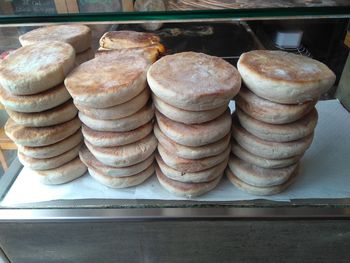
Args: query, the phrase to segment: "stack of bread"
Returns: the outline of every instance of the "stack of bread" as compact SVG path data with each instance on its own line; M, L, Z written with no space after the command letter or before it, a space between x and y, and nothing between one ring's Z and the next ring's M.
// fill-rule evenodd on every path
M238 62L238 69L247 88L242 88L236 99L236 111L233 115L232 138L232 153L226 173L230 181L238 188L255 195L271 195L281 192L289 186L297 175L299 162L301 158L312 142L318 117L315 105L321 94L325 93L334 83L336 75L324 64L315 60L302 56L280 51L264 51L260 50L243 53Z
M200 53L190 52L186 52L173 55L165 56L153 64L147 74L147 79L150 87L153 92L153 100L156 110L157 123L153 129L158 140L158 148L156 173L159 181L164 188L176 195L189 197L201 195L213 189L219 182L227 165L230 149L230 136L231 118L228 106L229 101L238 93L241 82L238 71L231 65L222 59Z
M91 31L88 26L75 24L73 25L55 25L43 27L30 31L20 36L19 40L22 46L34 45L40 42L59 41L67 43L71 45L75 50L76 56L75 61L75 65L80 65L80 64L93 58L94 54L93 50L91 47Z
M79 111L79 118L83 122L82 130L86 147L81 150L80 155L82 161L87 165L90 175L99 182L109 187L116 188L123 188L137 185L143 182L154 173L154 154L157 144L156 138L153 134L153 125L154 109L150 99L150 92L146 80L146 73L150 64L148 60L138 54L128 53L114 53L114 54L97 57L80 65L71 72L65 80L65 85L72 96L75 104Z
M164 53L164 46L160 42L160 38L156 35L152 33L148 33L132 31L122 30L120 31L114 31L106 32L101 38L99 42L100 46L95 56L102 56L109 55L114 52L118 54L122 53L125 54L125 53L144 56L148 60L152 63L156 61L160 54Z
M72 180L86 173L86 167L79 159L78 154L82 139L80 128L81 124L77 116L77 110L63 83L64 78L74 66L75 52L70 44L54 41L52 42L42 42L20 48L11 54L0 64L0 98L10 117L5 126L5 133L18 145L18 156L23 165L33 170L43 183L50 184L61 184Z

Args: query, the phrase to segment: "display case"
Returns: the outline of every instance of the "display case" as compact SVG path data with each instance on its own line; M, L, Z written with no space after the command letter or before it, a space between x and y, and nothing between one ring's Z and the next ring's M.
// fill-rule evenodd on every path
M10 142L3 137L0 142L9 166L0 177L0 262L214 262L253 262L265 260L273 262L348 262L350 239L350 133L350 60L348 56L350 45L350 2L345 0L323 1L174 1L90 1L86 0L58 1L13 1L0 1L0 53L20 48L19 36L37 27L55 24L86 24L92 29L92 48L96 51L101 37L105 32L115 30L131 30L154 33L159 36L165 48L165 55L186 51L200 52L223 58L236 67L240 54L253 50L282 50L311 57L325 63L336 75L336 83L317 103L319 119L313 144L300 163L300 175L291 187L282 193L264 198L240 192L225 178L212 192L197 198L184 198L173 196L162 189L155 175L141 185L124 189L113 189L97 184L88 174L67 184L56 186L46 186L35 180L29 170L23 167L16 156L15 150L6 150ZM289 46L283 45L286 32L297 45ZM7 117L2 109L2 128ZM236 102L230 101L230 109L234 110Z

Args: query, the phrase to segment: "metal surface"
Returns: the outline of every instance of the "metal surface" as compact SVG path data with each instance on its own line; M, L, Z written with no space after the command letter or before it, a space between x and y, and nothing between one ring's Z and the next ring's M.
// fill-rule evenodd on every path
M99 262L146 263L189 263L196 262L207 263L218 262L222 263L243 262L284 262L327 262L348 263L350 256L350 220L311 220L307 221L297 220L284 221L278 220L231 220L215 221L209 220L183 221L165 220L167 221L127 222L76 222L10 223L0 223L0 245L12 263L48 263L76 262L93 263Z
M8 170L4 173L2 177L0 177L0 201L2 200L7 192L10 188L13 183L17 177L23 166L22 165L19 161L17 157L16 157L11 164Z
M328 219L350 219L350 208L295 208L291 207L283 208L260 208L256 207L252 208L225 208L220 207L216 208L155 208L133 209L124 208L120 209L103 209L99 208L89 209L32 209L0 209L0 222L18 222L61 221L116 221L131 221L168 220L180 220L219 219L221 220L226 219L313 219L317 218Z

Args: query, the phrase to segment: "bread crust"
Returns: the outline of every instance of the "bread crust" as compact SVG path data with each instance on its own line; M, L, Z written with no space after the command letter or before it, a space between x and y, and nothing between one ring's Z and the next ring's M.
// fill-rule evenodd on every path
M58 41L67 43L73 46L76 53L82 52L88 49L91 45L92 38L91 31L89 27L84 25L75 24L73 25L55 25L42 27L28 32L20 36L19 40L22 46L34 45L41 42L45 42Z
M160 167L156 167L156 174L159 182L166 190L175 195L178 196L190 198L202 195L210 191L216 187L219 183L222 177L222 176L217 177L217 178L209 182L193 183L185 183L173 180L165 176L159 168Z
M317 99L322 94L332 87L336 79L335 74L324 64L311 58L282 51L254 50L241 55L237 65L239 71L246 86L257 95L261 97L278 103L293 104L301 103Z
M178 54L164 56L151 66L147 74L147 80L150 87L155 95L167 103L175 107L186 110L197 111L208 110L218 108L226 104L238 93L241 83L241 79L239 74L235 67L222 59L217 57L207 55L202 53L188 52L176 53Z
M61 42L44 42L33 45L26 46L18 49L10 54L7 59L2 61L0 69L0 85L14 95L31 95L45 91L63 82L64 79L68 73L74 66L75 52L71 45Z

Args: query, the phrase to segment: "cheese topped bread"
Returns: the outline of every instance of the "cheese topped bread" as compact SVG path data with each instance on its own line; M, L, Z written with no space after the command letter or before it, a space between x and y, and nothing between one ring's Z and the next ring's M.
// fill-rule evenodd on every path
M156 35L151 33L138 32L134 31L123 30L119 31L114 31L106 32L101 38L99 42L101 47L109 49L122 49L131 48L146 47L160 42L160 38Z

